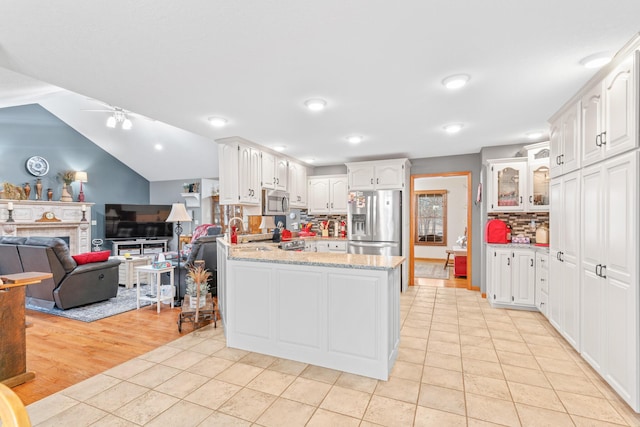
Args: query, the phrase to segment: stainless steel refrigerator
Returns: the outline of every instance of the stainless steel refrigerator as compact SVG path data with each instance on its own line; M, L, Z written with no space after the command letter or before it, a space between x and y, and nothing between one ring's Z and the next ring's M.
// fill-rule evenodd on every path
M402 199L400 190L383 190L379 191L353 191L349 193L347 224L348 252L354 254L384 255L395 256L401 255L402 213Z

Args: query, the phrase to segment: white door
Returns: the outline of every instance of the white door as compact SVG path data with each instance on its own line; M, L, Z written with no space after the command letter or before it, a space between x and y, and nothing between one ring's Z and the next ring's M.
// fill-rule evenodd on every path
M562 143L561 122L561 118L556 122L552 123L550 127L550 165L550 173L552 178L562 175L562 166L560 162L562 151Z
M580 141L579 123L580 113L580 101L575 106L569 109L562 119L562 147L563 147L561 156L562 172L565 173L578 169L580 165L579 161Z
M220 176L219 185L219 201L221 205L234 204L238 203L238 167L239 163L238 154L238 146L234 144L219 144L218 148L219 162L219 172Z
M550 189L549 238L550 245L548 295L548 316L550 321L556 329L561 330L561 304L563 300L562 264L559 258L559 253L563 244L564 236L562 224L563 213L562 201L563 177L552 179Z
M492 254L488 254L493 256L493 272L492 277L494 294L490 296L493 302L503 304L512 304L512 293L511 289L512 277L512 262L511 251L504 249L494 249Z
M579 309L580 305L579 280L580 275L579 262L580 204L580 190L579 171L566 175L563 179L563 202L562 225L564 238L560 256L563 271L562 278L562 285L564 289L562 308L564 313L563 320L563 335L579 352L580 348L580 316Z
M603 112L602 87L602 83L598 82L589 92L582 97L581 108L582 106L581 127L582 167L589 165L602 159L604 155L602 140L602 118Z
M394 163L390 164L381 163L375 165L375 187L377 190L390 189L403 189L404 177L404 168L403 164Z
M275 190L288 191L288 177L289 169L288 162L286 158L276 158L275 183Z
M261 152L261 174L262 188L269 189L275 189L276 185L275 160L275 156L270 153L266 152Z

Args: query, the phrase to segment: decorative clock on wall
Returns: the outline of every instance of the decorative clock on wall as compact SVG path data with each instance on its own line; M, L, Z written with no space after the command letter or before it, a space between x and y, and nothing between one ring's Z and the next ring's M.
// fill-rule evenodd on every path
M26 168L28 172L34 176L38 177L43 176L47 174L49 170L49 165L46 159L40 156L32 156L27 160L26 164Z

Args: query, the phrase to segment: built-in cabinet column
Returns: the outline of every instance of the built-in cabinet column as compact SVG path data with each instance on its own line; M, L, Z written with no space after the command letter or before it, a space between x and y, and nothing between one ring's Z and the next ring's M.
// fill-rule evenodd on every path
M580 351L580 324L579 320L580 294L579 270L580 216L580 175L577 171L552 180L550 192L551 196L550 215L550 270L549 297L549 320L554 326L576 350Z

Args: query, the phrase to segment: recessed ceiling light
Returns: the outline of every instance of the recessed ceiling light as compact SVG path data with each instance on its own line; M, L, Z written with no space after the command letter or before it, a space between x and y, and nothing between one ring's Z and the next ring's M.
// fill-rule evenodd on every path
M276 145L272 147L275 151L281 152L285 150L286 148L286 146L282 145Z
M315 158L309 158L311 159L306 159L305 162L308 163L313 163L315 162Z
M326 106L327 102L323 99L319 98L312 98L314 99L309 99L304 102L305 106L309 109L313 111L319 111L323 110Z
M453 134L457 133L463 129L464 125L460 123L453 123L445 126L442 128L448 133Z
M611 61L611 57L605 52L594 54L586 57L580 60L580 64L589 69L595 68L599 68L605 65Z
M528 132L525 134L528 139L537 139L543 136L543 132L541 131L530 131L532 132Z
M350 135L352 136L348 136L346 139L349 143L356 144L357 144L363 141L363 137L359 135Z
M441 83L448 89L452 90L461 88L467 84L471 76L464 74L457 75L453 75L446 78Z
M164 147L160 144L155 144L154 146L155 150L161 151L163 148Z
M228 120L224 118L220 117L209 117L208 120L211 125L215 127L224 127L228 122Z

